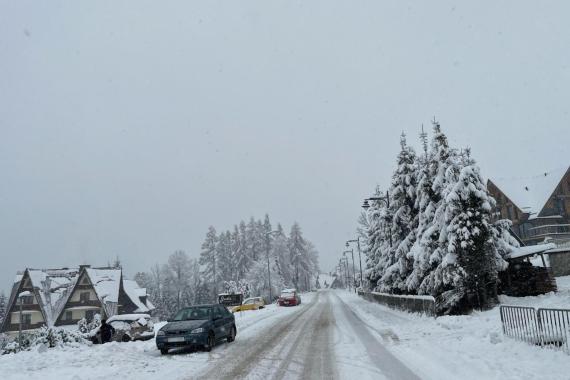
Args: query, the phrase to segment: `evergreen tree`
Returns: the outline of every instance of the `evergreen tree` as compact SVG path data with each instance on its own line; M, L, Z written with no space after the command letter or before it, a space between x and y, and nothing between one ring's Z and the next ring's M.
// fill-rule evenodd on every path
M397 161L397 168L393 176L390 191L391 202L390 209L393 216L391 224L392 247L390 249L390 260L391 264L386 270L381 279L381 290L402 293L407 293L406 280L413 268L413 258L409 254L416 239L416 232L418 221L417 211L415 207L416 201L416 184L418 175L417 170L416 156L414 150L406 144L405 134L401 136L401 149Z
M7 311L7 299L5 294L2 290L2 292L0 292L0 327L6 317Z
M238 242L235 253L236 262L237 280L244 279L251 265L252 260L249 254L247 247L247 229L244 221L241 221L239 225L239 237Z
M229 280L233 279L234 275L234 268L235 264L233 255L232 250L232 234L228 231L220 234L218 240L216 248L217 261L219 270L218 271L218 277L219 281Z
M206 235L206 237L202 245L202 250L199 262L202 267L202 272L205 278L211 285L211 299L217 299L218 280L217 265L216 261L217 257L217 249L218 239L216 231L214 227L210 226Z

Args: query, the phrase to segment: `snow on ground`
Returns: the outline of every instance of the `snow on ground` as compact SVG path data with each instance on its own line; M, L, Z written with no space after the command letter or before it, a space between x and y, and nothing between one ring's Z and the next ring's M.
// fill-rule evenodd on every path
M78 348L46 349L0 356L0 380L35 379L49 380L72 379L83 379L135 378L139 380L163 378L173 379L192 378L192 375L205 369L216 354L218 347L209 353L183 351L162 357L155 345L154 339L146 342L112 343L102 345L82 346ZM293 313L311 302L314 294L302 294L303 304L298 307L279 307L273 303L258 311L248 311L235 314L238 335L236 340L257 334L260 330ZM155 332L166 323L166 322L155 323Z
M498 306L487 312L475 312L468 316L448 316L433 318L393 310L381 305L369 302L351 293L341 290L337 293L383 342L394 355L408 366L422 379L532 379L543 378L547 374L548 379L570 379L570 357L562 352L529 345L503 336ZM559 292L536 297L500 297L503 304L539 307L570 307L570 276L557 278Z

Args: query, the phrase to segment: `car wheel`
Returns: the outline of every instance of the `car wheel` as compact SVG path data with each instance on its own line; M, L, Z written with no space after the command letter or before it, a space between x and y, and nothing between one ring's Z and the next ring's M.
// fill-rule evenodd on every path
M167 355L169 350L166 348L162 348L164 349L160 349L161 356L162 355Z
M232 326L230 333L227 338L227 342L230 343L234 341L236 336L236 330L235 326Z
M207 352L210 352L215 345L215 337L213 333L210 333L208 337L208 343L204 346L204 350Z
M131 337L129 335L125 334L121 337L121 341L124 342L129 342L131 341Z

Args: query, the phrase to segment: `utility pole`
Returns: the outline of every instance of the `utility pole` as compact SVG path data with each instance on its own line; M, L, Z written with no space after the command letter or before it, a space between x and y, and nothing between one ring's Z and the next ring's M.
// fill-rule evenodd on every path
M355 293L356 293L356 284L355 271L354 254L353 249L352 249L345 251L343 254L350 252L352 257L353 275L353 285Z
M360 275L360 279L359 284L360 288L363 288L363 275L362 268L361 255L361 251L359 239L359 235L357 238L357 239L352 240L348 240L346 243L346 247L349 247L349 243L354 242L356 242L359 256L359 261Z

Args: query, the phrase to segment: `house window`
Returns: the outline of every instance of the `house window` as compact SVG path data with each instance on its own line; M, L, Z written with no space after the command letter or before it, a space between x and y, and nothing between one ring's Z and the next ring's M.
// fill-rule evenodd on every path
M89 322L91 322L93 320L95 313L95 311L93 310L88 310L86 311L85 312L85 319Z
M30 305L34 303L34 297L32 296L25 296L21 297L21 303L26 305Z
M90 293L88 292L81 292L80 295L80 300L81 302L85 302L89 301L90 297Z
M72 311L67 311L66 310L64 319L70 321L74 318L73 317Z
M27 326L31 325L31 314L22 314L22 325Z

